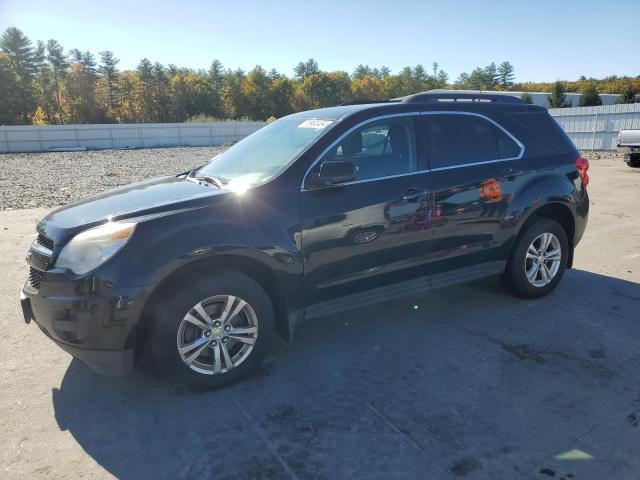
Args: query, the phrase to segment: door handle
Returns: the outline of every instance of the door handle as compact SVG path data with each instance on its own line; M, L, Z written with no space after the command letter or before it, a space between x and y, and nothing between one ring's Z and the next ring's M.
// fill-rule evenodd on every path
M507 167L502 172L502 176L507 177L512 177L524 174L524 170L519 168Z
M405 201L414 201L420 197L428 195L429 191L426 189L422 189L420 190L412 188L413 189L410 189L402 195L401 199Z

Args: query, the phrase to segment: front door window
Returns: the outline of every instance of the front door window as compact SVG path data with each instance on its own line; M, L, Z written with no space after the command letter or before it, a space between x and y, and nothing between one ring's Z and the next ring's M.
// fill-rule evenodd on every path
M413 121L411 117L395 117L397 118L376 121L366 125L352 132L326 153L319 163L336 160L354 162L356 169L356 181L377 179L414 172L417 170L417 157Z

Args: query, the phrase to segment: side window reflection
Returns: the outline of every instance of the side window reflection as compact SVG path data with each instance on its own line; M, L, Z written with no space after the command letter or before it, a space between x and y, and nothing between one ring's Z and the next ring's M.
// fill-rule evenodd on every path
M357 175L356 180L364 180L382 178L417 171L417 159L413 121L409 116L400 118L371 123L351 133L325 155L319 164L325 161L351 161L355 164Z

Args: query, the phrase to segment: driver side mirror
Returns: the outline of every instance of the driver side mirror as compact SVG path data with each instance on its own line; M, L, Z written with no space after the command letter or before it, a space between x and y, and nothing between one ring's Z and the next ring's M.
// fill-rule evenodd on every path
M307 179L307 186L311 188L318 188L329 187L338 184L349 182L356 179L356 170L354 162L350 161L325 161L321 164L319 173L311 174Z

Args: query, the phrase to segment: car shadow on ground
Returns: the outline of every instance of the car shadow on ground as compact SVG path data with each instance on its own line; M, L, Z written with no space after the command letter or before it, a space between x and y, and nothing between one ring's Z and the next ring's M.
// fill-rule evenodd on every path
M51 393L58 427L69 431L91 457L117 478L459 478L573 478L631 478L640 467L640 357L637 346L640 340L640 284L572 269L552 295L536 301L517 300L503 293L496 278L392 301L316 320L301 326L294 343L277 347L257 374L231 388L205 393L190 393L162 382L145 362L130 378L112 379L95 376L77 361L71 362L60 387Z

